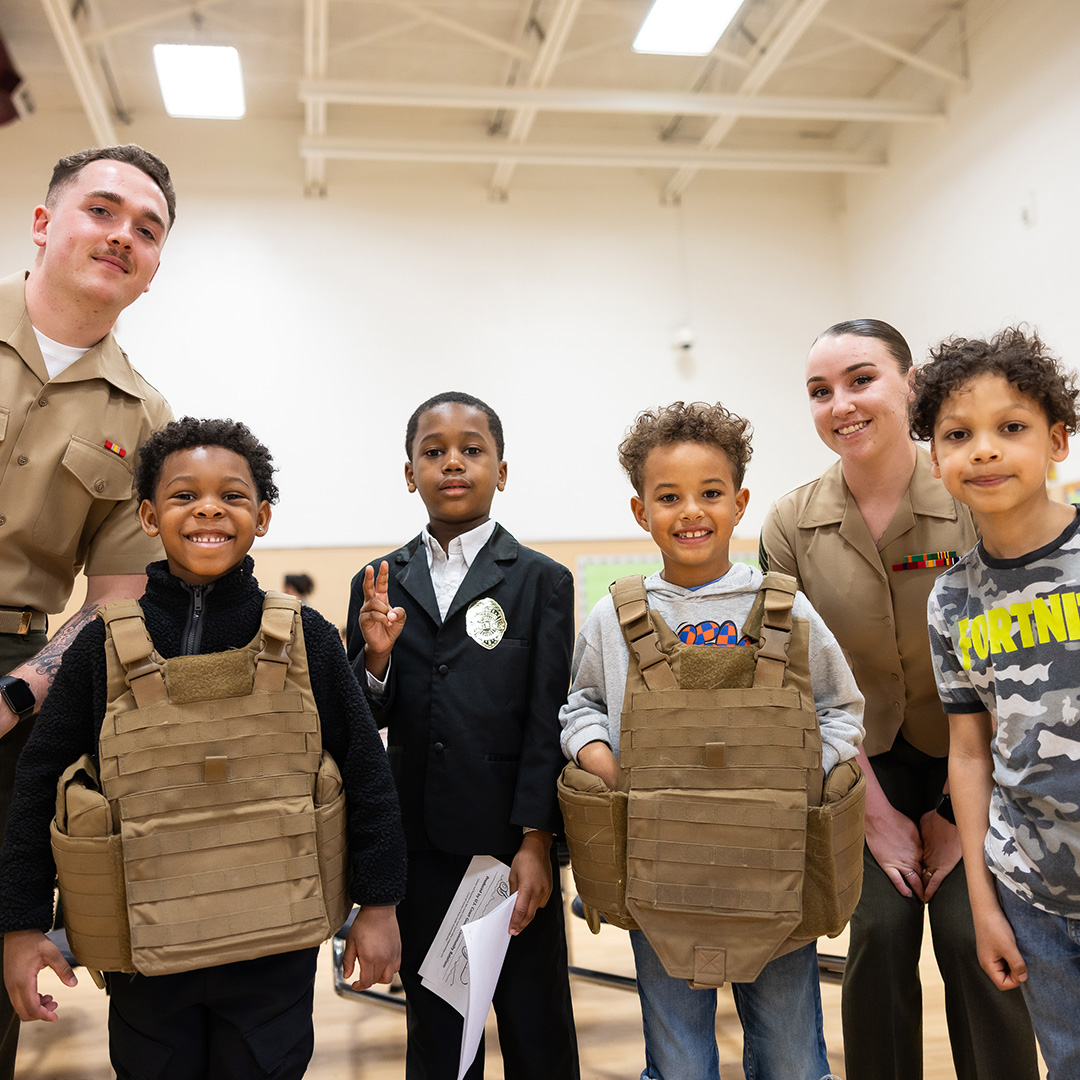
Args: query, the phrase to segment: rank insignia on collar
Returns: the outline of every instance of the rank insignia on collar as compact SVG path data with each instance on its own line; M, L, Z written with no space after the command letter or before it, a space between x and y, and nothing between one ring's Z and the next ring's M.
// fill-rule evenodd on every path
M127 450L107 439L104 444L105 448L106 449L116 454L122 458L126 456Z
M495 648L501 641L508 626L502 607L494 599L485 597L476 600L470 604L466 612L466 630L469 636L484 648L490 650Z
M946 568L951 566L959 560L955 550L906 555L901 562L892 564L892 571L933 568Z

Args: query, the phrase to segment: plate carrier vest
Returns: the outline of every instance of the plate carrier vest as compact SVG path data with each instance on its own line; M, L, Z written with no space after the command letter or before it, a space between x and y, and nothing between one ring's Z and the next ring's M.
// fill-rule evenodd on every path
M283 594L266 593L259 633L244 649L161 659L148 635L141 606L134 600L108 604L100 614L106 625L108 703L99 741L100 791L92 759L86 754L60 777L52 840L69 944L75 957L93 972L124 971L156 976L319 945L343 923L352 904L348 896L345 803L340 774L321 744L319 719L310 682L298 600Z
M596 932L599 922L591 906L615 926L642 929L669 974L700 988L754 980L767 962L825 934L836 936L846 924L861 892L865 781L855 761L840 763L823 783L820 731L809 674L809 624L791 613L797 583L791 577L774 573L765 576L743 632L758 643L720 647L684 644L649 605L641 576L619 579L610 589L630 654L621 725L618 791L610 792L600 779L569 763L559 781L560 798L576 884Z

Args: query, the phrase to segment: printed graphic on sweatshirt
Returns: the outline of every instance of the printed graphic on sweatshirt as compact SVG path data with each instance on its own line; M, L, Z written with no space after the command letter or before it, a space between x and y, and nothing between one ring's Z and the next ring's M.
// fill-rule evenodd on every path
M1077 587L1080 582L1080 541L1073 526L1057 542L1023 560L988 563L979 546L938 579L928 605L929 635L940 695L947 713L988 711L996 723L992 743L995 782L986 845L988 864L1001 881L1023 899L1055 914L1080 916L1080 618Z
M744 645L751 643L747 636L740 637L735 622L726 619L723 623L708 620L696 624L684 623L676 630L681 643L692 645L717 646Z

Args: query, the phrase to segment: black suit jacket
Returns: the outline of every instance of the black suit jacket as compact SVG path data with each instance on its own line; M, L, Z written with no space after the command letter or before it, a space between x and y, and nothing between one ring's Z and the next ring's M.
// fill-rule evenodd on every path
M431 848L460 855L511 853L520 847L523 826L558 832L562 826L555 785L563 764L558 713L568 694L573 636L573 580L569 569L518 543L504 528L499 525L474 561L451 604L444 623L440 618L425 550L419 536L385 558L390 567L389 602L407 611L406 624L393 650L386 698L371 697L377 723L388 728L390 765L397 784L408 846L412 851ZM502 641L489 651L466 633L466 610L477 599L494 599L503 610L507 625ZM348 652L365 687L359 614L363 601L363 570L352 581L347 638Z

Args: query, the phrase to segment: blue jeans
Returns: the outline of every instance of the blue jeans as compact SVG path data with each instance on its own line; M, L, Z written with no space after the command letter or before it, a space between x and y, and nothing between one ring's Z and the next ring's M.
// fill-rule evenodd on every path
M1028 903L998 881L997 889L1002 908L1012 928L1018 948L1026 963L1028 978L1021 986L1043 1057L1048 1067L1048 1080L1070 1080L1080 1076L1080 918L1068 918L1048 913Z
M813 943L768 963L754 983L731 983L733 993L744 1036L743 1066L746 1080L819 1080L831 1076L823 1033L816 947ZM671 977L641 931L630 931L643 1018L646 1064L640 1080L719 1080L719 1056L715 1035L716 990L692 989L685 980Z

